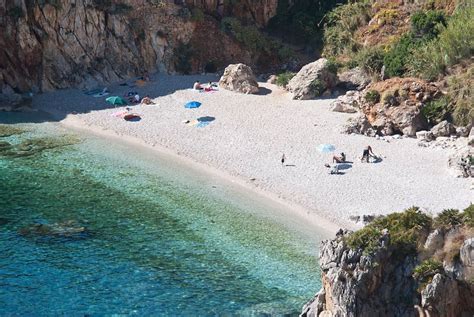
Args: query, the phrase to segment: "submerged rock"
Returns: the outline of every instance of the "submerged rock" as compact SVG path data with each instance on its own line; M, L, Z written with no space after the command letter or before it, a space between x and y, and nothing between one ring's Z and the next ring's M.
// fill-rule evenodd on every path
M18 231L20 235L27 236L37 236L68 238L82 238L91 233L89 231L86 227L82 226L75 221L71 220L59 223L47 224L32 224L22 228Z
M0 124L0 137L6 137L23 133L25 132L25 130L14 126L12 125Z

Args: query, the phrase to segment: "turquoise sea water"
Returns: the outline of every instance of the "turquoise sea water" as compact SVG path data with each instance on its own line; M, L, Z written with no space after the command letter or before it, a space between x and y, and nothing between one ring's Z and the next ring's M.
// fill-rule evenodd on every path
M305 226L304 222L256 199L211 176L187 169L181 165L126 146L76 134L72 140L79 139L78 143L36 152L32 155L16 157L0 151L0 315L43 316L61 315L72 316L92 315L201 316L242 315L252 316L297 314L305 303L320 287L316 258L317 246L320 239L316 229ZM14 145L29 139L46 138L52 143L71 139L71 133L51 123L27 124L27 133L0 138ZM77 225L87 228L87 234L79 234L66 237L24 233L33 224L53 224L72 220Z

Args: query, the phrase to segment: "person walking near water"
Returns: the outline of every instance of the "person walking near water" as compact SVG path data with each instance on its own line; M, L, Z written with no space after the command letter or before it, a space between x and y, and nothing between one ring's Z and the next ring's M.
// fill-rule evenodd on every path
M284 166L285 160L286 158L284 152L281 158L281 162L282 166Z

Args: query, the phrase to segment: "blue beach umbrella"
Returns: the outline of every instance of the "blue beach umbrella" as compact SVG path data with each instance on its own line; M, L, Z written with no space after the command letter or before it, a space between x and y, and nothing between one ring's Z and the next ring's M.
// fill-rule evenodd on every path
M321 144L316 148L322 153L327 153L334 152L335 150L335 146L330 144Z
M124 99L118 96L111 96L106 99L106 101L113 105L126 105L127 103Z
M189 102L185 104L185 108L191 109L192 108L199 108L201 105L201 103L196 101L193 101Z

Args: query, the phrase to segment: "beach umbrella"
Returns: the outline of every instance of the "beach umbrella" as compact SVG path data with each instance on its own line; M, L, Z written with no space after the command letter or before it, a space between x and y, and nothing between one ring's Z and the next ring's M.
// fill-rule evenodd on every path
M111 96L106 99L106 101L113 105L127 105L127 102L122 98L118 96Z
M323 153L327 153L334 152L335 150L335 146L330 144L321 144L317 147L318 151L319 151Z
M185 104L185 108L191 109L192 108L199 108L201 105L201 103L196 101L191 101Z

